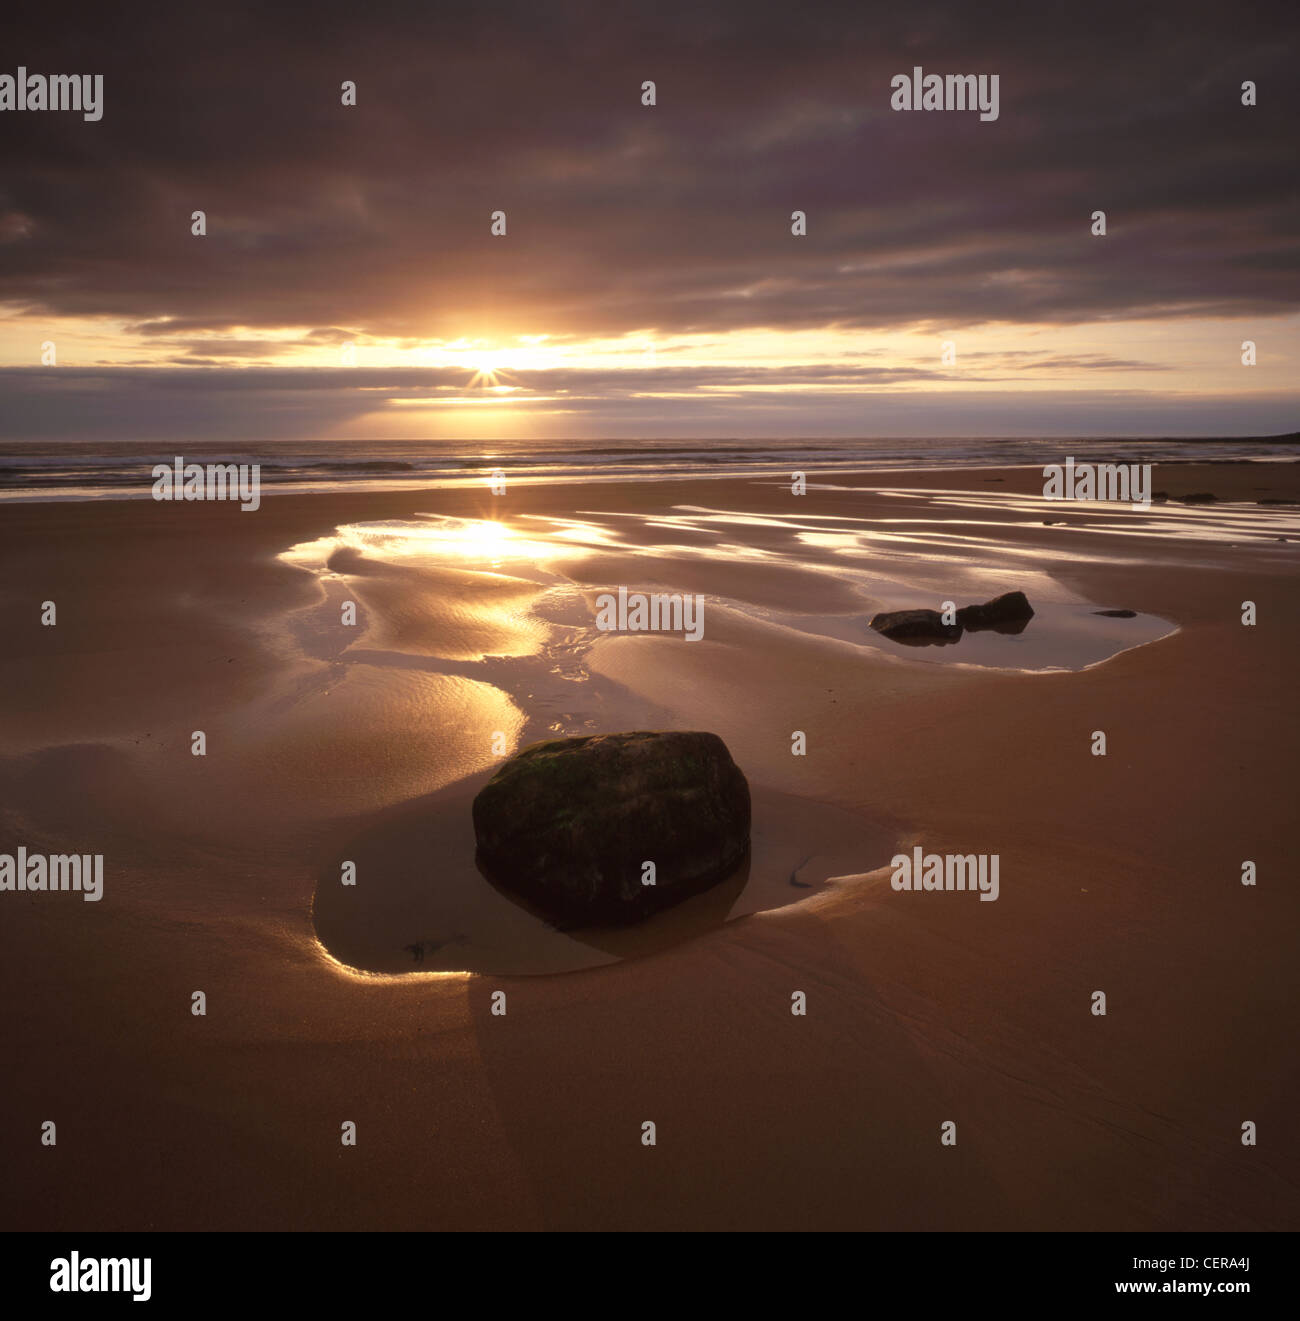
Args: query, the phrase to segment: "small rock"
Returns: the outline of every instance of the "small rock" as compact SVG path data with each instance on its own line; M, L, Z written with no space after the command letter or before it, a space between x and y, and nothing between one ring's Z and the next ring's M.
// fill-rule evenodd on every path
M1019 632L1035 613L1023 592L1013 591L999 596L983 604L974 604L963 607L956 612L957 621L965 628L971 631L994 629Z
M1101 616L1120 618L1131 618L1136 617L1137 612L1130 609L1107 609L1094 611L1094 614Z
M954 624L946 624L941 612L930 609L919 609L877 613L869 622L870 627L895 641L911 645L943 645L958 642L965 631L995 630L1004 633L1020 633L1035 613L1023 592L1015 591L1000 596L984 604L972 604L956 610Z
M944 624L942 613L929 609L916 609L900 611L879 613L872 617L869 626L892 640L913 645L926 645L955 643L962 637L963 629L961 624Z

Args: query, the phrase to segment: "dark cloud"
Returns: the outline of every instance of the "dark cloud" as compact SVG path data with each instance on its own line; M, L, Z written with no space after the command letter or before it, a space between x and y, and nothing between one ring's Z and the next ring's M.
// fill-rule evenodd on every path
M1146 371L1146 364L1060 355L978 370L979 390L965 388L961 373L906 367L806 365L776 368L691 366L503 372L499 380L517 389L502 406L511 431L532 434L521 420L551 414L545 434L625 436L1120 435L1265 435L1294 430L1294 397L1272 393L1228 400L1173 397L1146 389L1020 390L1026 370L1067 367L1102 372L1121 366ZM428 433L446 436L455 432L454 412L433 423L433 410L471 396L469 371L446 368L331 369L229 368L215 360L202 366L0 369L0 441L158 439L238 440L293 439L323 435L388 436L412 434L394 400L412 401Z
M34 112L0 114L0 289L33 315L110 315L216 360L224 353L200 334L294 326L329 344L357 335L441 336L719 331L747 328L958 326L987 321L1083 322L1132 316L1269 316L1299 307L1295 4L1024 5L547 3L314 5L299 12L235 4L71 10L16 6L6 15L5 67L104 73L104 119ZM1000 74L1000 118L889 110L889 77L919 64L933 71ZM505 209L510 236L490 237L488 215ZM790 237L791 210L808 212L808 238ZM1259 106L1239 105L1243 78L1259 83ZM343 78L360 88L355 110L338 104ZM1091 238L1089 216L1106 210L1110 234ZM640 106L642 80L656 80L659 105ZM209 236L191 237L189 215L205 210Z
M1133 391L1062 391L955 393L927 397L921 409L914 393L880 390L868 398L807 392L774 398L694 397L668 408L654 398L601 397L577 402L572 412L539 420L538 427L515 418L511 435L691 438L825 436L1167 436L1273 435L1295 430L1295 410L1292 396L1258 395L1247 400L1179 399ZM412 434L396 425L360 427L361 406L353 394L334 392L174 392L151 394L138 413L112 381L61 398L56 409L38 397L20 393L6 400L0 442L18 434L26 440L79 441L138 440L177 445L198 440L256 445L267 440L313 440L322 435L386 438ZM422 433L455 442L456 426L422 428Z
M90 389L111 388L138 395L160 393L217 395L233 393L264 395L282 392L367 393L372 403L393 398L463 399L482 398L493 382L536 398L563 394L576 398L626 398L637 394L692 392L726 388L872 387L881 385L969 382L973 375L981 385L1010 383L1027 370L1158 370L1150 364L1095 355L1036 355L973 353L968 358L989 360L984 369L811 363L767 367L726 364L499 370L487 384L479 372L460 367L313 368L309 367L198 368L191 362L178 367L101 367L0 368L0 390L48 397Z

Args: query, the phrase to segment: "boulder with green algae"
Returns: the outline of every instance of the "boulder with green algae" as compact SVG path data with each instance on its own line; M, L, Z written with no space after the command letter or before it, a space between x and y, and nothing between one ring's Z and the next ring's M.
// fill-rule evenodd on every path
M480 867L495 883L567 923L615 924L637 921L711 886L736 870L749 848L751 809L748 783L720 737L709 732L637 732L548 740L523 749L504 764L474 800L472 810ZM654 885L645 884L645 862L654 863Z

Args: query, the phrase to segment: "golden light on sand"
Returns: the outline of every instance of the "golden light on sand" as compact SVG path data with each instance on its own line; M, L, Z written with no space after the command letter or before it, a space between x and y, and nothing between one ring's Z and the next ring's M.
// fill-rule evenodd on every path
M515 533L506 525L490 520L466 522L458 538L457 551L469 557L498 560L509 551L511 542L515 539Z
M476 564L496 566L505 561L535 561L556 551L554 542L526 537L514 528L494 520L430 516L425 519L381 521L343 525L331 536L295 546L282 553L282 558L304 567L322 568L336 552L351 550L384 562L417 558L444 560L450 558L466 561L469 567Z
M472 561L498 562L504 559L530 559L546 548L541 544L525 540L511 527L495 520L477 519L439 518L417 523L399 522L356 525L350 529L339 529L345 538L385 557L423 556L430 555L459 557Z

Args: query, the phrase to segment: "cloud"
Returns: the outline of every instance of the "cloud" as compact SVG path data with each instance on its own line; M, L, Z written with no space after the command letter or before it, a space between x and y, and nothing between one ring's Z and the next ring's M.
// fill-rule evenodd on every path
M35 68L103 71L105 115L97 124L54 114L5 114L0 159L0 283L27 315L125 318L142 337L191 336L193 352L222 355L202 334L351 325L359 335L426 337L716 332L752 328L962 326L987 322L1084 323L1123 317L1273 316L1300 308L1299 205L1294 187L1294 20L1282 5L921 6L784 5L559 5L529 3L461 7L321 5L310 22L248 6L164 8L145 26L98 10L73 24L24 9L8 17L9 49ZM889 79L912 68L1000 74L1001 117L889 110ZM1240 106L1240 81L1258 81L1259 106ZM339 105L342 78L358 83L357 107ZM808 237L790 236L792 210L808 212ZM488 216L506 210L508 237L491 237ZM657 81L658 105L639 104L643 79ZM208 236L190 235L191 211L206 211ZM1108 213L1106 237L1088 232L1096 209Z
M243 442L328 436L388 438L421 434L446 438L462 434L468 397L505 419L500 434L632 437L943 435L1266 435L1295 430L1295 397L1277 392L1233 399L1097 387L1087 390L1041 389L1028 394L1018 388L1023 368L981 376L979 390L952 384L957 376L920 368L813 365L771 369L736 367L532 371L502 374L520 392L503 399L469 387L469 373L459 369L339 369L198 367L0 369L0 440L236 440Z

